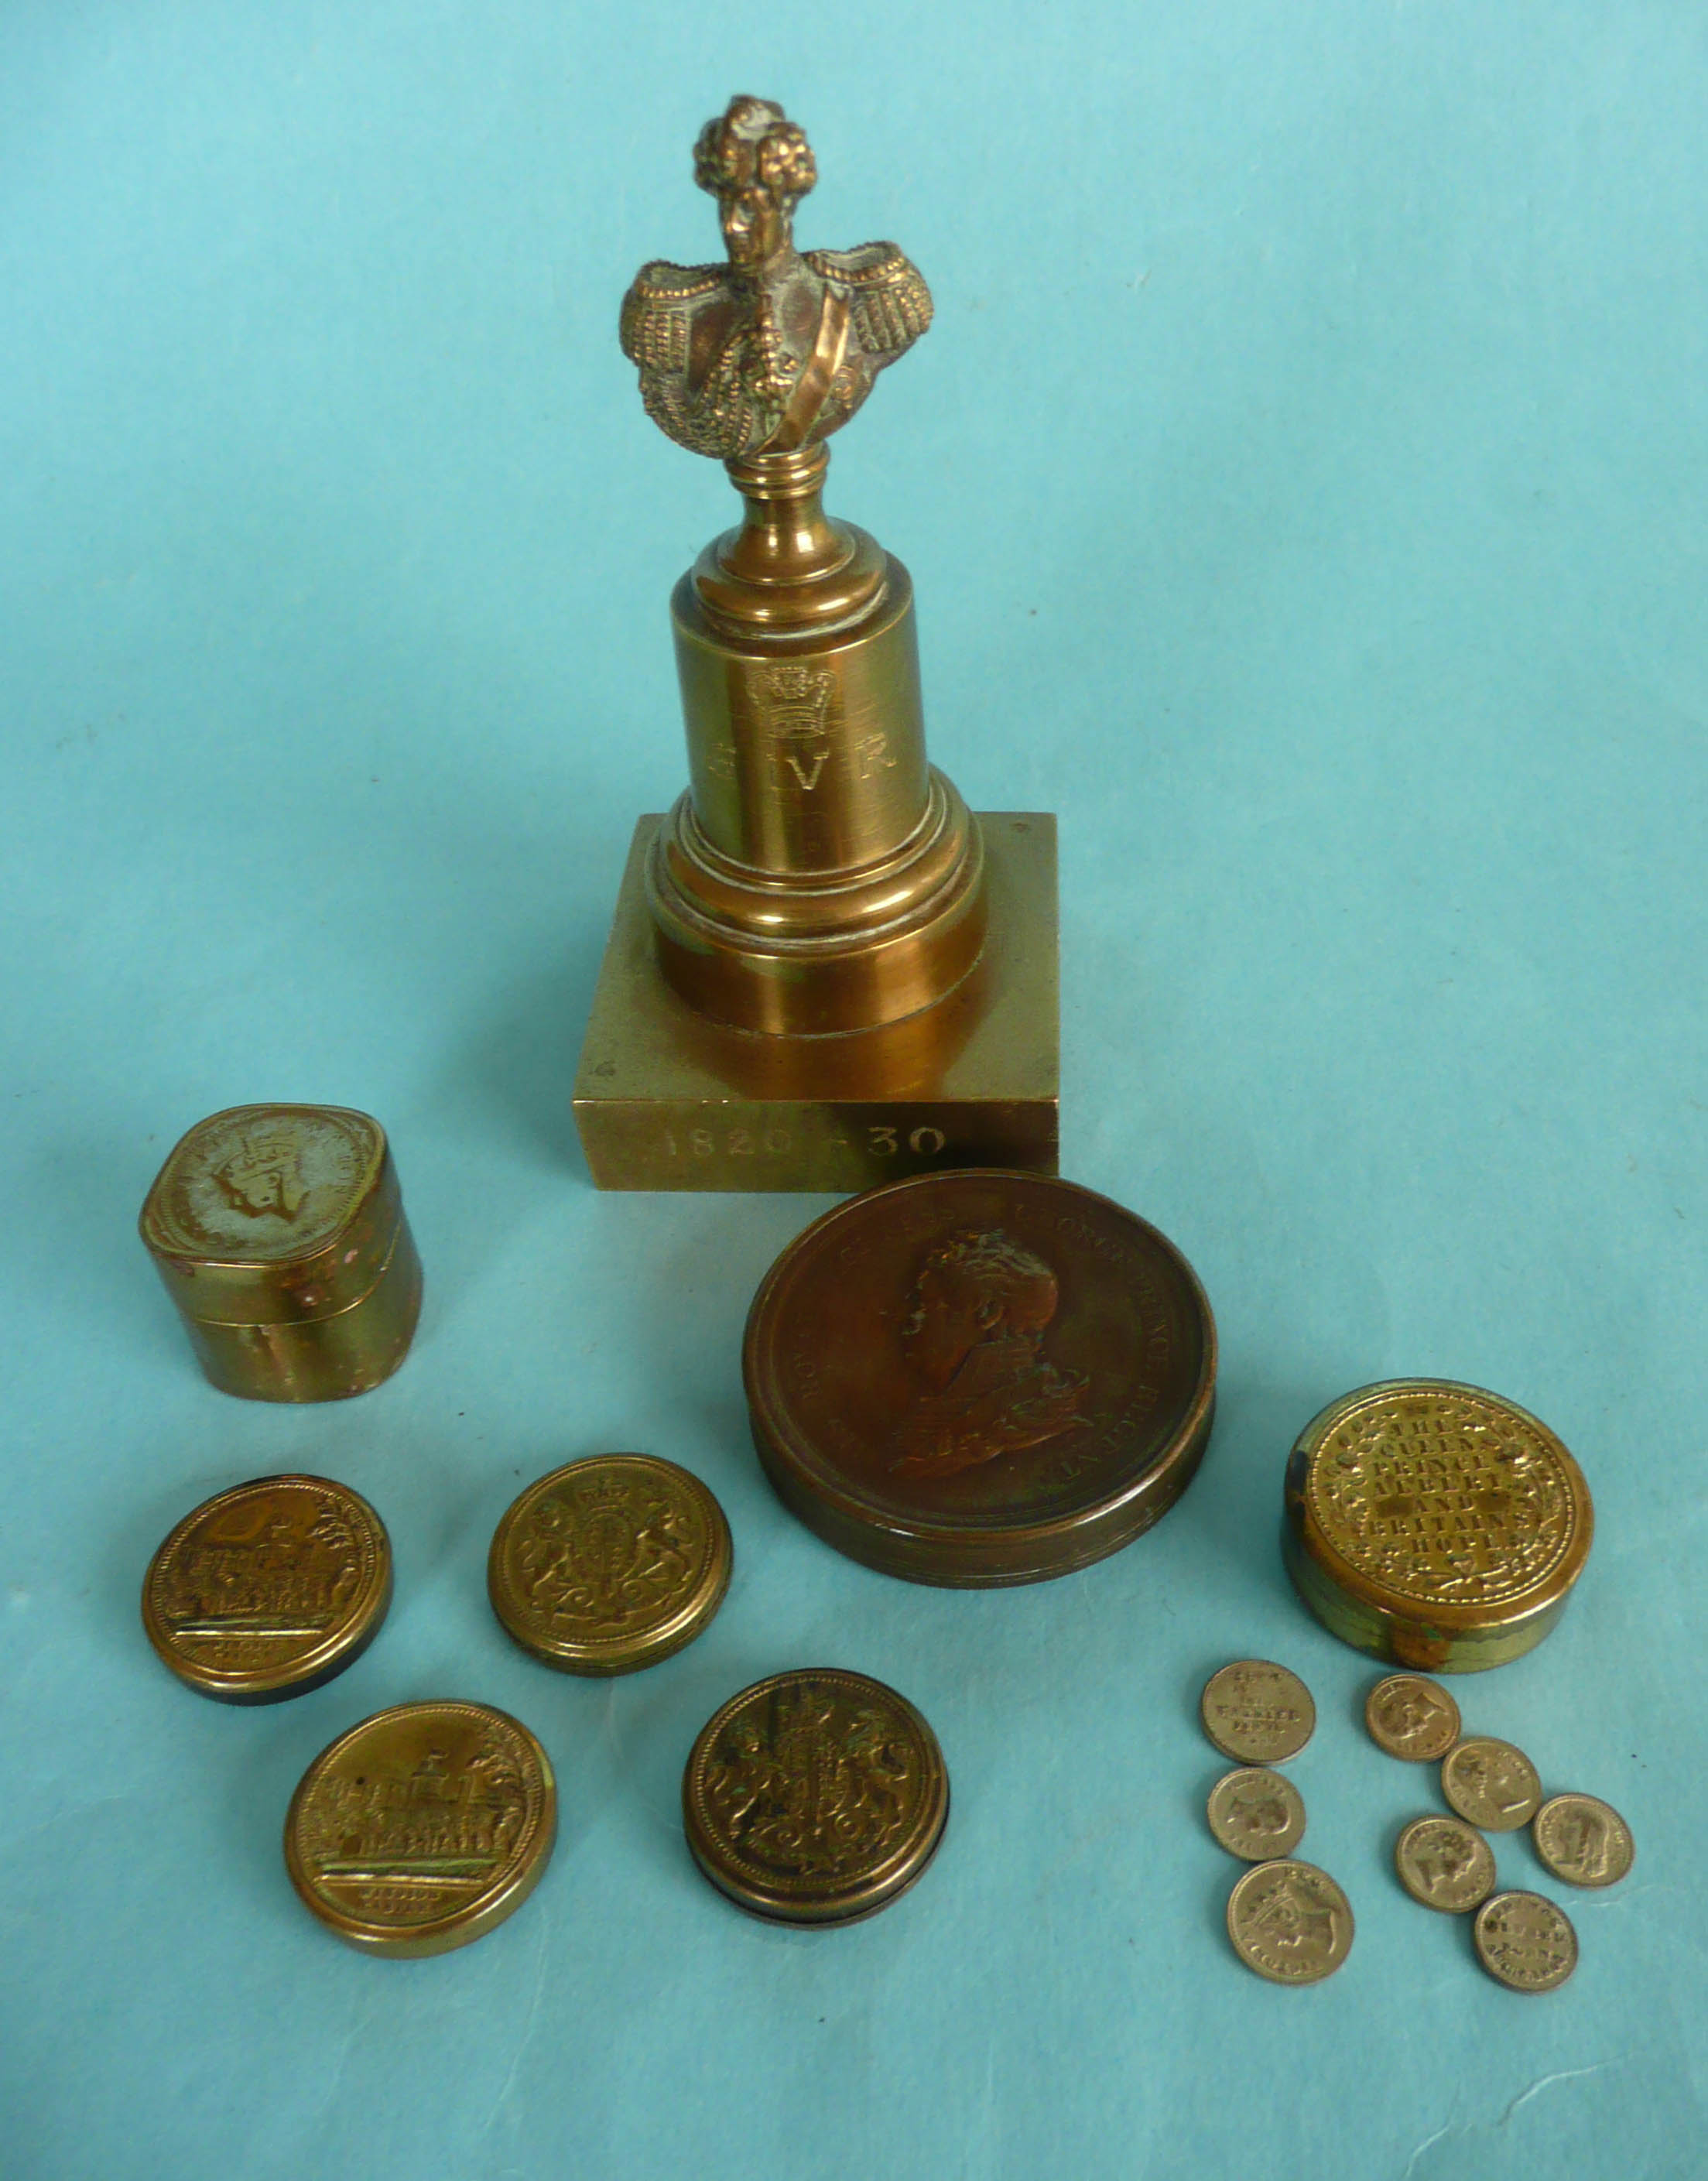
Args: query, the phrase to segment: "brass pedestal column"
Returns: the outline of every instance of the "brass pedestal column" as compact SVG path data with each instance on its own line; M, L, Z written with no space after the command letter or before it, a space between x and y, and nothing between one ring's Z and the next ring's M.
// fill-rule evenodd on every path
M669 815L638 826L575 1084L576 1116L594 1180L611 1187L849 1189L942 1164L1055 1167L1058 1050L1054 821L1038 813L975 816L926 756L911 578L872 537L824 515L825 437L854 413L876 377L930 323L930 296L915 267L889 243L845 252L795 252L791 215L815 174L804 135L766 102L738 100L701 135L696 174L718 197L731 262L722 267L646 266L625 301L622 332L650 415L681 444L721 457L745 505L743 524L709 546L677 588L671 609L688 748L689 787Z

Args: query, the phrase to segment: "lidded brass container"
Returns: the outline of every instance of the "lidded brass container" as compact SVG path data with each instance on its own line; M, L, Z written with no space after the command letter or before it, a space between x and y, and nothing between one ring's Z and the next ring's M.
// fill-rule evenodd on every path
M141 1235L184 1322L206 1376L219 1389L246 1398L281 1401L327 1400L362 1393L388 1378L406 1355L419 1314L423 1277L384 1131L371 1117L350 1108L258 1104L228 1109L197 1124L174 1148L149 1191L140 1217Z
M1593 1535L1593 1505L1580 1468L1554 1433L1519 1405L1472 1385L1424 1378L1382 1382L1352 1392L1327 1407L1302 1431L1288 1461L1283 1555L1300 1596L1329 1631L1359 1649L1425 1671L1473 1671L1504 1664L1535 1647L1555 1625L1588 1555Z

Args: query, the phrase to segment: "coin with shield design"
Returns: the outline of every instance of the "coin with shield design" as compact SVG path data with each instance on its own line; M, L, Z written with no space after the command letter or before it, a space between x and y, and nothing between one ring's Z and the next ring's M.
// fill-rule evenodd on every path
M567 1465L536 1481L517 1497L499 1524L489 1554L489 1594L497 1617L517 1644L549 1666L584 1676L612 1676L647 1667L684 1648L710 1622L728 1589L732 1564L732 1537L721 1505L700 1480L673 1463L648 1455L626 1453L598 1455Z

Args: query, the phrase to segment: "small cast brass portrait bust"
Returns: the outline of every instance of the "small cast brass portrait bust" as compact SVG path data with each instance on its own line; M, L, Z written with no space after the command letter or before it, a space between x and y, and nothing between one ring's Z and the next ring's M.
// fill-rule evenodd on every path
M900 1337L911 1366L931 1390L914 1405L900 1433L905 1453L893 1467L918 1475L946 1476L1051 1440L1083 1422L1088 1382L1085 1373L1052 1364L1041 1355L1045 1330L1057 1312L1059 1289L1055 1275L1039 1256L1000 1229L964 1233L931 1250L920 1267Z
M773 102L742 96L701 131L694 152L695 181L717 199L728 262L690 268L656 260L641 269L623 301L619 332L624 353L638 367L644 407L666 434L689 450L727 460L815 444L841 427L865 401L879 372L909 348L931 322L931 296L919 271L894 244L878 240L847 251L796 251L791 228L795 207L816 183L816 166L804 133Z

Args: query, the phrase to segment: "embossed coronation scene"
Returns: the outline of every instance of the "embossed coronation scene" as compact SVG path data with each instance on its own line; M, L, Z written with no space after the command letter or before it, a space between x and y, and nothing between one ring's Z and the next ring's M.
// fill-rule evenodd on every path
M364 1502L309 1479L283 1478L240 1488L195 1513L165 1543L150 1571L145 1603L155 1628L200 1668L232 1673L280 1667L318 1652L367 1604L382 1579L383 1540Z
M1307 1488L1313 1514L1326 1542L1359 1574L1402 1595L1440 1604L1495 1605L1517 1598L1545 1582L1562 1564L1573 1543L1576 1510L1571 1476L1560 1451L1541 1431L1506 1405L1460 1390L1431 1389L1373 1397L1340 1419L1312 1468Z
M684 1779L684 1813L692 1850L711 1880L756 1913L836 1921L882 1906L916 1878L934 1851L948 1814L948 1778L934 1736L914 1708L882 1684L849 1672L804 1670L778 1676L742 1692L712 1718L696 1742Z
M505 1716L478 1706L446 1703L402 1707L362 1724L324 1753L299 1788L287 1827L287 1848L294 1875L344 1915L382 1928L431 1924L478 1908L511 1883L550 1819L550 1788L533 1739Z

